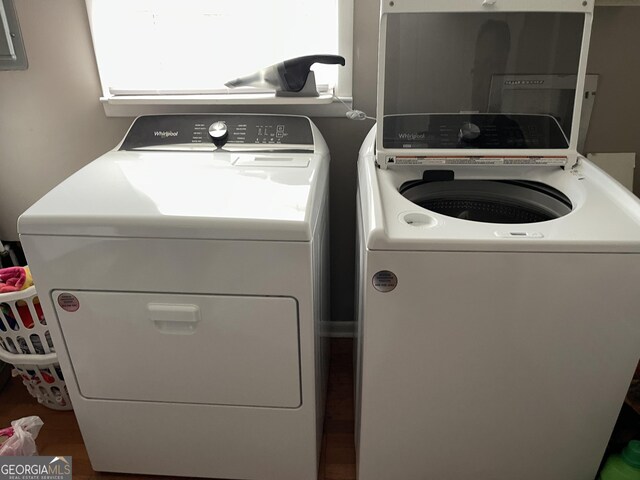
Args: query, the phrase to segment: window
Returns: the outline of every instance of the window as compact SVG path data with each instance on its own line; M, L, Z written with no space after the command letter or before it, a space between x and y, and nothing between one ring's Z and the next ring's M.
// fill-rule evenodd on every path
M28 64L21 35L17 17L12 0L0 0L0 70L18 70L27 69Z
M338 54L347 58L347 65L343 67L316 64L313 68L321 98L307 99L304 103L331 102L333 92L342 97L351 97L351 59L353 0L181 0L86 0L103 92L103 103L134 102L144 100L143 104L157 98L157 103L174 103L183 101L192 104L201 100L205 103L299 103L299 99L276 99L273 92L248 88L228 89L223 83L289 58L312 54Z

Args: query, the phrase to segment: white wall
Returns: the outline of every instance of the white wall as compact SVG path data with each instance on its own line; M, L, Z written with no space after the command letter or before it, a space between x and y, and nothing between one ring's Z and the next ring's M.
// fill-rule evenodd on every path
M28 206L62 180L97 156L115 145L130 123L130 119L110 119L105 117L103 108L99 102L100 89L90 37L84 0L16 0L15 3L29 62L28 71L0 71L0 240L17 240L16 219Z

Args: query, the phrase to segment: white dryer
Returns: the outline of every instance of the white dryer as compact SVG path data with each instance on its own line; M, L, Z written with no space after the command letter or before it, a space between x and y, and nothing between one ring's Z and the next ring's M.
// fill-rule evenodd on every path
M19 233L37 285L89 456L95 470L146 474L266 480L316 479L321 441L328 360L328 341L320 337L321 324L328 316L328 149L319 131L307 117L264 115L166 115L138 117L119 147L92 162L48 193L19 218Z
M377 126L364 141L359 158L358 220L359 264L356 411L357 468L359 480L467 480L585 480L594 478L640 355L640 203L631 193L575 151L593 2L447 1L420 2L400 0L382 3ZM491 83L521 73L541 75L528 94L545 101L520 103L505 84L503 111L490 110L486 101ZM536 91L555 72L574 76L570 119L562 117L553 86ZM524 108L525 104L547 109L546 113Z

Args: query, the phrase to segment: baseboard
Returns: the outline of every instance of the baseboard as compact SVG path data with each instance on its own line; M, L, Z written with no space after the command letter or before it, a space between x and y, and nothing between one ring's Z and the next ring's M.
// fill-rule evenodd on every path
M356 325L354 321L330 321L328 322L323 322L322 331L322 335L327 337L338 338L351 338L355 336L355 325Z

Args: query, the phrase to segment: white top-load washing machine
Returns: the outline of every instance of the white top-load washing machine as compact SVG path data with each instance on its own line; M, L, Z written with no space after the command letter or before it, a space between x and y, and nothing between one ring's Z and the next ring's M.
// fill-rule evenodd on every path
M90 459L95 470L164 475L248 479L296 480L316 478L322 431L328 345L320 336L320 324L328 316L328 178L329 152L321 134L308 118L293 115L151 115L136 119L120 146L87 165L47 194L19 218L19 233L32 271Z
M356 443L359 480L514 480L586 480L594 478L640 355L640 203L631 193L577 153L576 148L593 1L449 0L382 2L377 124L365 141L359 156L358 230L359 256ZM568 101L552 84L556 74L575 84ZM502 82L502 108L492 107L488 99L494 82Z

